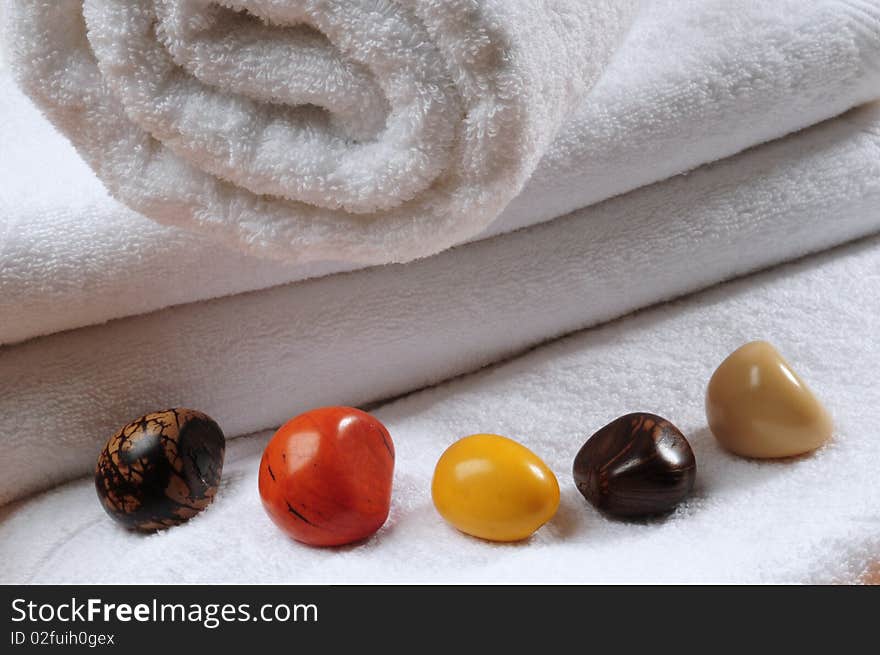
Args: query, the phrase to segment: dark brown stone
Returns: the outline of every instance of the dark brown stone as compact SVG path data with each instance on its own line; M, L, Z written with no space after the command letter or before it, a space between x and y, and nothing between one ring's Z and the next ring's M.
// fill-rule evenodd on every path
M129 528L144 531L154 531L185 522L212 502L221 478L225 449L225 438L217 423L203 413L187 409L170 409L144 416L126 425L110 438L99 457L95 474L95 486L103 507L112 518Z
M612 516L638 518L668 513L689 495L694 485L696 473L696 463L690 444L678 428L662 417L647 413L634 413L620 417L602 428L589 438L574 459L573 474L578 489L585 498L598 509Z

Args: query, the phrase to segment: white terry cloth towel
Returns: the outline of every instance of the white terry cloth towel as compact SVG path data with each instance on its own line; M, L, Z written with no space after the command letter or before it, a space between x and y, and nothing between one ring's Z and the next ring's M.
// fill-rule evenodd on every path
M880 86L880 38L871 28L871 9L838 0L759 2L736 0L658 0L640 14L617 56L553 145L524 191L480 237L485 237L549 219L631 189L663 178L830 117L878 93ZM358 266L337 261L282 266L220 247L206 234L193 234L157 224L113 201L70 145L49 126L6 75L0 75L0 225L7 235L0 243L0 344L184 303L259 289Z
M261 253L304 260L336 258L371 263L407 260L431 254L481 231L521 189L565 120L598 78L635 15L639 0L395 0L10 0L7 22L12 64L25 90L71 140L112 193L137 210L160 221L195 226Z
M270 434L234 440L229 447L220 490L213 505L185 525L149 536L128 533L103 514L90 477L0 510L0 583L73 583L751 583L856 582L880 552L880 489L876 474L880 443L874 430L866 429L865 412L880 405L880 354L876 331L880 308L880 239L874 238L704 292L555 342L504 364L410 396L373 410L391 431L397 455L391 515L385 526L364 544L340 549L313 549L286 538L262 511L257 488L258 459ZM762 338L773 342L829 409L837 425L832 442L810 456L784 461L750 461L725 453L708 432L703 407L705 387L715 366L742 342ZM463 535L444 523L431 504L430 483L435 463L445 448L461 436L482 431L497 432L519 440L544 459L559 478L562 496L558 515L524 544L492 544ZM697 458L697 481L693 496L668 517L639 524L602 517L578 494L571 477L572 459L591 432L630 410L657 412L674 422L688 437ZM122 551L126 554L124 568L105 566Z
M854 111L803 132L541 225L462 246L420 261L333 275L225 298L184 305L0 348L0 448L3 454L0 503L90 471L103 442L120 426L147 412L174 406L189 406L211 414L231 437L275 426L303 410L321 405L358 405L395 396L473 370L542 341L732 277L880 230L880 104Z
M598 83L582 98L549 146L526 188L487 229L479 212L443 215L409 213L407 229L392 233L392 221L364 221L353 216L329 223L324 235L295 228L301 246L285 254L295 262L306 262L289 268L266 264L219 249L212 243L213 229L265 231L265 238L276 228L269 213L252 216L256 201L226 203L225 196L197 192L162 221L221 221L225 227L206 227L208 233L197 237L148 223L110 201L85 167L70 165L43 125L8 116L3 103L22 104L4 87L0 94L0 137L7 156L0 158L0 172L14 183L1 190L10 205L0 221L12 215L21 225L3 263L21 285L12 287L18 299L38 295L24 285L45 286L48 306L65 308L46 317L46 327L15 338L24 338L179 303L254 289L359 266L352 250L369 247L380 262L409 258L415 251L403 252L412 230L436 230L437 234L415 245L433 251L463 239L478 238L541 222L821 121L880 95L880 0L655 0L644 7ZM15 59L24 84L62 127L80 119L89 103L73 106L60 120L50 108L58 106L56 95L71 103L102 80L84 52L81 59L63 59L83 45L82 26L46 35L47 48L69 33L71 44L60 44L52 57L30 62L22 51ZM173 176L172 189L152 177L162 177L167 167L158 161L148 168L126 169L124 175L108 159L102 176L115 178L111 192L156 218L164 205L146 207L127 198L177 200L189 175ZM52 6L59 20L81 4L73 0L11 3L13 18L6 21L13 38L26 43L29 23L21 22ZM210 188L228 190L233 197L251 199L251 192L207 173L192 170ZM317 210L291 202L282 224L304 226ZM28 63L62 67L44 86ZM151 146L133 151L176 160L166 148L145 137ZM265 107L245 90L223 99ZM56 285L34 279L34 270L52 269ZM34 182L46 179L47 161L57 188L48 189ZM120 121L102 120L89 128L106 132ZM436 205L436 212L446 213L460 197ZM234 133L237 123L208 125ZM131 154L130 148L112 149L119 160ZM284 30L246 24L282 37ZM379 245L363 237L364 230L374 230ZM189 72L180 72L182 82L197 84ZM221 211L201 211L215 199ZM9 122L17 127L5 136L2 126ZM119 278L139 292L120 288ZM239 70L238 58L230 64L232 74ZM446 230L445 223L454 222L456 229Z

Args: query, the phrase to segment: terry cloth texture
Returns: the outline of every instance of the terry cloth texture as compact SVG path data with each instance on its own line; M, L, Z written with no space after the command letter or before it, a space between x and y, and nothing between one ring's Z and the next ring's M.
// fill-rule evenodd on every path
M187 524L148 537L129 533L105 516L89 478L0 509L0 582L76 583L454 583L851 582L859 579L868 561L880 551L880 487L876 479L880 441L864 414L880 405L877 329L880 304L880 240L875 238L750 277L571 336L504 364L401 399L374 410L394 437L397 457L391 518L378 534L360 546L317 550L291 541L275 527L261 509L257 488L258 461L269 434L231 442L220 491L213 505ZM711 371L728 353L746 341L758 338L772 340L830 410L837 424L832 442L812 455L787 461L752 462L723 452L708 431L702 404ZM498 432L521 441L545 460L559 478L563 498L557 516L524 544L495 545L467 537L443 522L430 503L430 481L437 458L458 437L480 431ZM694 495L669 518L644 523L621 522L602 517L581 498L571 479L571 461L586 437L617 416L635 410L658 412L678 425L689 438L697 457L697 482ZM106 566L125 552L125 566Z
M201 227L227 240L267 254L303 261L332 258L371 263L407 260L436 252L481 231L520 190L568 116L598 78L633 19L639 0L539 0L510 2L506 0L234 0L10 0L7 21L12 64L23 87L73 143L112 192L135 209L162 222Z
M723 280L880 230L880 106L867 106L778 141L537 226L471 243L420 261L333 275L225 298L179 306L0 348L0 439L5 472L0 478L0 503L90 471L100 446L119 426L144 413L171 406L189 406L211 414L231 437L269 428L306 409L327 404L360 404L385 399L473 370L542 341ZM816 305L830 300L816 294Z
M287 282L329 270L325 263L311 269L308 262L331 260L336 271L361 264L403 261L439 251L458 242L539 222L813 124L877 97L880 87L880 0L783 0L771 3L742 0L663 0L647 3L618 47L636 3L622 1L353 2L256 0L219 3L203 0L6 0L6 30L12 65L23 88L70 139L115 197L156 220L202 230L208 238L173 237L109 203L92 181L74 180L82 208L91 192L90 216L104 221L92 231L128 235L134 243L128 253L155 260L152 248L210 258L213 240L299 263L294 269L260 268L229 257L246 275L223 274L242 283L149 295L151 308L201 294L242 291L260 284L255 278ZM82 222L75 211L47 213L27 204L17 211L61 222L65 231ZM69 255L63 244L48 243L41 250L47 258ZM42 179L51 155L33 155ZM526 189L510 204L534 170Z

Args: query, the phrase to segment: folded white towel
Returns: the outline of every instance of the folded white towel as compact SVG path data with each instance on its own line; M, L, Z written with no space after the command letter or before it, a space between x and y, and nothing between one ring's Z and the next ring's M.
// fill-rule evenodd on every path
M478 233L517 195L565 120L599 76L631 22L639 0L395 0L9 0L8 32L12 64L23 87L70 139L114 195L142 213L166 223L198 226L261 253L299 260L334 259L384 263L427 255Z
M120 425L144 413L168 406L191 406L215 416L230 437L277 425L301 410L327 404L359 404L391 397L468 371L550 338L737 275L880 230L880 105L860 109L797 134L542 225L470 244L415 263L372 268L159 311L0 348L0 446L5 470L0 479L0 503L91 470L102 442Z
M880 241L876 238L787 267L729 284L669 306L662 306L548 345L513 361L378 408L375 413L390 429L396 448L395 490L389 523L362 546L331 550L310 548L291 541L275 527L261 509L257 488L258 461L268 435L231 442L220 491L212 507L185 525L149 537L128 533L105 516L88 478L0 511L0 582L9 583L419 583L708 583L855 582L880 552L880 486L877 481L880 441L865 416L880 404L880 373L876 334L880 303ZM826 405L837 423L833 442L813 455L793 461L760 463L723 453L706 428L702 394L713 369L732 349L755 337L773 340ZM558 515L525 544L490 544L463 535L444 523L430 502L430 480L437 458L453 440L475 431L495 431L520 440L542 457L558 476L563 497ZM588 435L618 415L635 410L659 412L677 424L690 439L697 458L697 483L693 497L670 517L641 525L602 518L576 491L571 476L571 460ZM123 552L124 566L106 566ZM311 371L302 371L297 383L306 384Z
M640 15L610 67L560 133L524 191L480 237L540 222L807 126L837 114L880 93L880 27L878 3L835 0L756 2L741 0L656 0ZM288 266L264 261L216 246L210 237L160 226L113 201L68 144L48 126L6 76L0 75L0 226L8 234L0 247L0 344L173 305L272 286L356 266L336 261Z

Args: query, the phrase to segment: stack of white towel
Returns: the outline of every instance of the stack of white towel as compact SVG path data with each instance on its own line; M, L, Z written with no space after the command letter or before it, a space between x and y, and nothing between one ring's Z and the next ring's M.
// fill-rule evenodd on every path
M880 14L880 1L629 0L516 2L208 0L5 0L6 71L0 72L0 329L0 443L5 451L0 503L88 472L105 437L130 418L164 406L193 406L216 417L230 437L269 428L314 405L372 403L465 373L546 340L739 275L880 231L880 103Z

